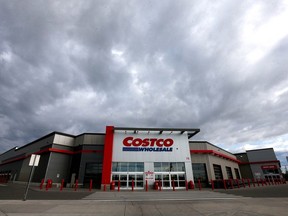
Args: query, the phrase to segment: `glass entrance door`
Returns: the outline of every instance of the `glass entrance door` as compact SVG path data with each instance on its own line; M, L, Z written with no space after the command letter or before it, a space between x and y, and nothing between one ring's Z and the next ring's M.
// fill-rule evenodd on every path
M169 173L155 173L155 181L158 182L163 189L172 189L174 184L175 189L185 188L185 172L173 172Z
M143 177L143 173L118 173L116 174L112 174L112 179L115 183L115 186L118 187L118 181L120 181L120 189L132 189L132 182L134 182L134 189L143 189L144 187Z

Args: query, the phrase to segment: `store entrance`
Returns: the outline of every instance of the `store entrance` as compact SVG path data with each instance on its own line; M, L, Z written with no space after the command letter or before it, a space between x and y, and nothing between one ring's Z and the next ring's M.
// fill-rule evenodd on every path
M142 189L144 188L143 179L143 173L118 173L116 174L112 174L112 180L115 182L115 186L118 187L119 182L120 184L120 189L132 189L132 181L134 185L134 189Z
M185 172L155 172L155 182L158 182L163 189L172 189L174 184L175 189L178 189L185 188L186 184L185 183Z

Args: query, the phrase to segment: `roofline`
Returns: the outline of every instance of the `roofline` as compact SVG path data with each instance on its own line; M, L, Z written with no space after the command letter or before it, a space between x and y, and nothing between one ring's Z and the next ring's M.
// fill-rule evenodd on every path
M106 135L106 133L97 133L87 132L89 133L84 133L74 136L77 137L85 135Z
M184 132L188 132L188 139L189 139L194 136L201 131L197 128L148 128L130 127L114 127L114 131L134 131L134 133L137 133L139 131L159 131L159 134L162 134L164 130L165 131L169 131L171 132L176 131L181 133L179 134L183 134Z
M67 136L75 138L75 136L73 135L60 132L56 131L54 131L50 133L31 142L26 144L23 146L21 146L14 150L18 151L16 150L18 150L26 147L39 141L49 137L56 134Z
M189 141L189 143L207 143L214 147L219 149L223 151L232 155L236 155L222 148L211 143L207 141Z
M268 150L271 149L275 152L273 147L271 148L266 148L258 149L246 150L246 152L242 152L236 153L233 155L240 154L247 154L247 152L256 151Z

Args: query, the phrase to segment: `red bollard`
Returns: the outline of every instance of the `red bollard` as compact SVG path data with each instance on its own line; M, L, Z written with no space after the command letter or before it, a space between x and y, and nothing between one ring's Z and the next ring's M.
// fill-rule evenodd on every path
M211 187L213 191L214 189L214 182L211 178Z
M118 193L120 190L120 180L118 180Z
M74 191L77 191L78 187L78 179L76 179L75 182L75 187Z
M64 183L64 179L62 179L61 182L60 191L64 190L63 189Z
M239 181L237 178L236 181L238 188L240 188Z
M92 189L93 185L93 181L94 180L90 179L89 190L90 192Z
M146 179L146 193L148 190L148 181Z
M242 177L242 183L244 188L246 188L245 181Z
M132 179L132 191L134 191L134 179Z
M42 179L40 185L40 190L42 190L44 182L44 179Z
M254 178L252 179L253 187L255 187L255 179Z
M248 185L250 189L250 179L247 179Z
M158 183L158 187L161 192L162 190L162 188L161 185L162 187L161 182L159 179Z
M233 183L234 183L232 179L230 179L231 188L234 189Z
M268 176L268 185L271 185L270 178Z
M198 187L200 191L202 188L200 179L198 179Z
M190 188L193 189L194 189L194 184L192 180L188 183L190 184Z
M173 191L175 191L175 185L174 178L172 181Z
M188 183L186 179L185 182L186 191L188 191Z
M223 178L223 183L225 191L227 189L226 182L225 178L224 180Z
M48 179L46 185L46 191L48 191L48 189L52 187L52 180L50 179Z

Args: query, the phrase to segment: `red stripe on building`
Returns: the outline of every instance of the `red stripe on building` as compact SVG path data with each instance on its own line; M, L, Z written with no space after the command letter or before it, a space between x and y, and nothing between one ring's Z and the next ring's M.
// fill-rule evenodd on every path
M112 167L112 160L113 146L114 130L114 126L106 126L106 132L104 148L103 162L102 175L102 184L110 184L111 173Z
M236 163L241 163L241 161L229 156L213 150L190 150L190 153L195 154L211 154L215 156L221 157L228 160L232 161Z
M49 152L59 153L72 155L77 154L81 154L98 153L103 153L103 150L81 150L74 152L69 150L65 150L56 148L48 148L32 153L33 154L35 154L40 155ZM21 160L23 160L31 156L31 154L16 158L9 160L6 161L0 164L0 166L3 165L15 162Z

